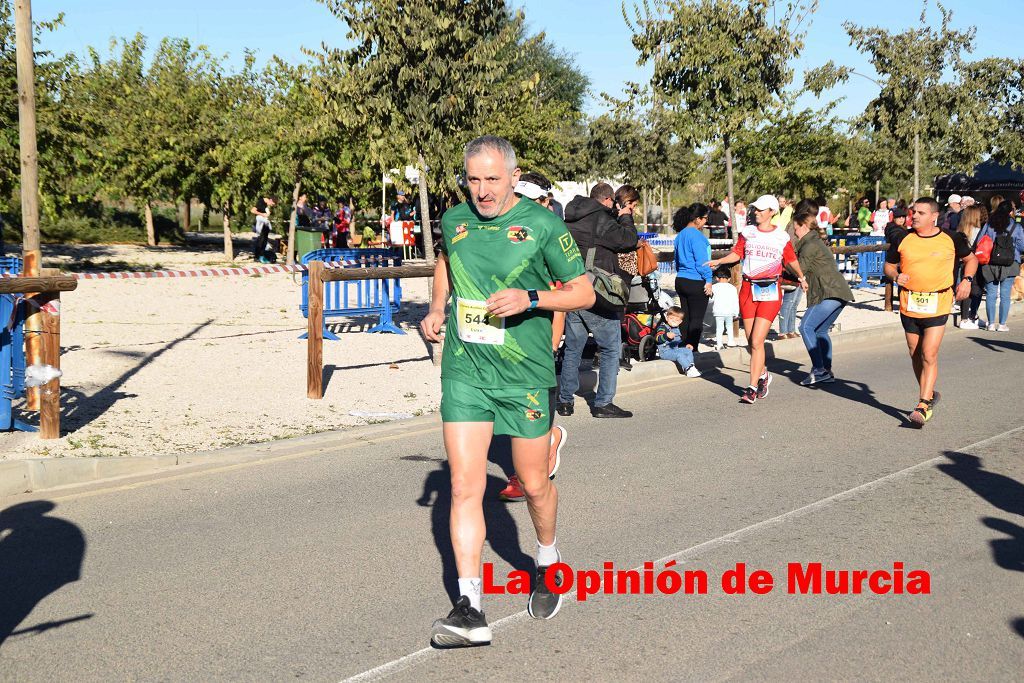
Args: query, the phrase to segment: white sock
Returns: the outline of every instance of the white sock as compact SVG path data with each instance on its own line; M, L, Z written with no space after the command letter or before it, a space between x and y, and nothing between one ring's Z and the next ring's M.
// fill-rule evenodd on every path
M463 578L459 577L458 582L460 595L468 597L473 608L477 610L481 610L481 603L482 583L480 578Z
M556 546L557 544L557 538L548 546L542 545L538 539L537 546L538 546L537 557L537 566L544 567L550 566L560 561L560 556Z

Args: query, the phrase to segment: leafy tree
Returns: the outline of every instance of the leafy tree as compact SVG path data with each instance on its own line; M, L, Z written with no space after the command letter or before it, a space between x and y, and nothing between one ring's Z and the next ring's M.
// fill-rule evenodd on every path
M792 77L789 61L802 53L803 43L802 22L817 9L817 0L791 3L777 20L774 0L657 0L634 7L632 19L624 9L624 17L634 33L632 41L639 54L638 65L653 63L654 71L651 81L653 92L674 116L674 128L679 137L697 146L720 142L724 148L729 196L733 198L732 144L738 133L756 126L766 118L766 110L781 98Z
M469 3L459 0L408 0L397 3L381 0L320 0L349 27L348 37L355 47L345 50L327 48L319 55L323 71L319 87L331 113L347 125L352 125L368 140L368 158L380 169L396 168L410 163L419 167L420 213L428 262L433 260L427 181L429 177L436 187L455 190L461 170L461 146L475 133L509 115L520 115L539 79L509 83L509 70L520 54L515 44L521 34L522 14L510 15L503 0L481 0ZM505 134L513 136L506 125Z
M760 192L762 188L776 188L792 197L829 195L852 180L851 172L855 167L849 137L839 131L839 122L822 112L808 109L797 111L786 109L772 112L767 121L756 129L742 131L735 137L734 152L738 168L738 187L743 194L750 195Z
M879 95L866 106L865 119L875 131L885 131L899 148L914 150L913 196L920 195L920 153L939 147L944 137L956 128L971 136L981 133L957 82L945 78L949 70L960 71L963 67L962 53L973 51L975 28L962 31L951 29L952 13L937 2L942 21L937 29L929 24L927 14L928 0L924 0L919 26L896 33L877 26L860 26L851 22L844 23L851 44L867 56L878 75ZM810 71L805 76L806 86L817 94L857 73L853 69L830 63ZM956 167L970 168L977 161L963 154L947 159Z
M74 140L75 121L61 105L64 86L75 70L76 61L72 55L57 57L50 52L36 49L35 53L36 105L41 205L44 212L52 215L62 206L78 199L74 170L75 153ZM19 127L15 29L11 0L0 0L0 87L5 94L0 99L0 209L10 210L18 206L13 201L20 185ZM41 33L57 30L63 24L63 15L58 15L54 20L35 22L34 42L38 45Z
M950 157L957 152L975 161L988 152L996 162L1024 166L1024 59L989 58L962 64L960 68L960 87L958 91L964 104L958 119L958 125L952 127L947 153Z

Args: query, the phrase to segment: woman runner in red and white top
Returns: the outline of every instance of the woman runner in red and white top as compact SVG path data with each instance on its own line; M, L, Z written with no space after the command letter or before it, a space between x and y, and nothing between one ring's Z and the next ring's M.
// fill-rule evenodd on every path
M800 285L806 292L807 285L791 243L790 235L784 228L772 225L771 218L780 211L778 200L772 195L762 195L754 203L756 226L746 226L740 233L732 252L728 256L708 262L712 270L721 265L730 265L742 261L743 280L739 295L740 309L751 357L750 368L750 386L743 392L740 401L753 404L757 399L767 396L772 377L766 369L764 344L772 323L780 311L782 298L779 280L785 263L798 277Z

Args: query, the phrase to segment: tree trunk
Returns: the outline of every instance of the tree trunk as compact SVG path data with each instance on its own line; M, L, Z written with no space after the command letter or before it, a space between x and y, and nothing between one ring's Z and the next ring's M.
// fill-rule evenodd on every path
M730 139L728 135L724 135L724 142L725 155L727 179L727 197L734 197L733 172ZM734 240L736 237L736 227L735 201L729 201L730 224L730 228L729 232Z
M234 259L233 245L230 222L231 206L230 200L225 203L223 210L223 222L224 244L224 254L226 260L231 261Z
M294 264L296 251L295 242L297 219L297 203L299 196L301 184L301 166L300 169L300 175L293 188L292 203L292 208L289 222L287 252L286 263L290 265Z
M14 3L16 54L16 77L18 93L18 110L20 169L20 187L23 239L23 262L25 275L39 275L41 264L39 213L37 132L36 119L33 32L30 0L18 0ZM26 362L30 365L38 364L43 358L43 321L41 311L29 307L25 327ZM26 409L35 411L41 409L41 388L30 388L27 393Z
M183 209L182 224L183 232L189 231L191 227L191 197L186 197Z
M914 187L913 196L915 200L920 197L920 146L919 133L915 133L914 142Z
M432 230L430 220L429 198L428 194L426 177L427 169L424 158L421 152L418 156L418 161L420 169L418 181L419 192L421 227L423 236L424 254L428 265L434 265L434 254Z
M646 187L643 191L643 215L642 222L644 225L645 231L648 226L650 213L649 209L650 205L649 196L649 191Z
M875 183L874 204L877 209L879 201L880 189L880 180L876 179ZM916 197L916 192L915 195Z
M147 244L150 246L156 246L158 242L155 228L151 202L147 199L145 202L145 218L147 237Z
M210 200L208 199L203 202L203 209L201 217L200 231L204 228L208 228L210 224L210 212L211 214Z
M671 188L669 188L667 198L667 211L666 218L663 222L671 225L672 221L672 193ZM667 234L671 234L669 230L665 228L664 232ZM662 232L660 229L658 232Z

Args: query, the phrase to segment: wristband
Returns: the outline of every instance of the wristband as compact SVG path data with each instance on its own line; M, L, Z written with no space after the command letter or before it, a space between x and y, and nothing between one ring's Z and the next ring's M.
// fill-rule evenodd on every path
M537 308L539 301L539 295L536 289L531 289L527 291L530 302L529 308L527 310L531 311Z

